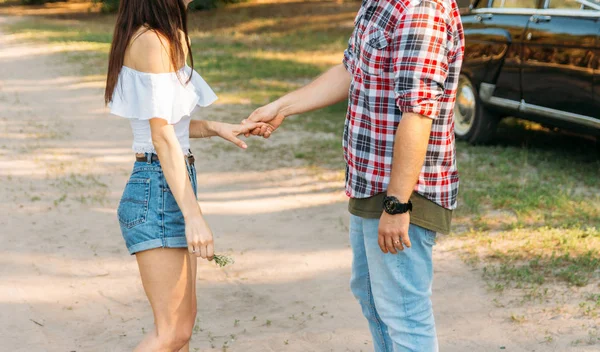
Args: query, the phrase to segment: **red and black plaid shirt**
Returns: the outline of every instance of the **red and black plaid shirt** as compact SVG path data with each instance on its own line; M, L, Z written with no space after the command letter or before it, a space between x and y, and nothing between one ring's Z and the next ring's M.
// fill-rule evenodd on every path
M433 123L426 158L415 188L416 192L447 209L456 209L459 180L456 165L453 110L464 50L464 36L458 8L454 0L364 0L355 22L355 28L344 56L344 64L353 77L350 90L349 106L344 133L344 150L347 163L347 195L353 198L367 198L386 191L390 181L395 134L403 113L417 113L433 119Z

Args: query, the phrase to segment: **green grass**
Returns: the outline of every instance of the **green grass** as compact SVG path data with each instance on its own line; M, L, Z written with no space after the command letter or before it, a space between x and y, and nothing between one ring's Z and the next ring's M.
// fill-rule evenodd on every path
M585 160L590 153L575 155L573 150L564 150L533 148L517 146L472 147L460 142L457 147L460 172L462 176L461 191L461 205L458 215L483 215L491 209L501 209L514 213L516 221L504 225L510 227L537 226L541 225L568 228L580 226L600 228L600 197L598 177L600 170L600 162Z
M582 229L578 228L567 229L543 227L536 229L520 229L500 232L491 236L488 232L472 232L464 234L463 250L470 262L475 263L483 262L483 277L488 279L493 289L500 292L507 288L512 287L522 289L535 289L549 280L553 282L565 282L569 285L576 286L585 286L591 281L597 281L600 277L600 232L595 228Z
M483 262L485 276L494 290L501 291L509 287L538 287L550 281L560 281L577 287L598 279L600 243L600 162L593 141L540 129L531 123L509 120L500 125L497 145L474 147L461 142L457 144L461 186L458 209L455 215L455 233L464 234L464 251L471 262ZM224 115L243 118L255 108L307 82L341 60L358 3L353 2L341 4L327 1L306 3L246 4L190 15L190 31L196 68L216 90L224 104ZM8 25L5 29L23 39L63 45L65 49L59 56L80 69L81 75L101 75L105 73L114 17L89 13L71 15L37 16ZM299 133L300 139L289 142L278 140L279 151L259 140L249 140L249 149L266 160L291 159L311 167L343 170L341 135L347 104L339 104L320 111L289 119L283 129ZM227 153L226 142L217 146Z

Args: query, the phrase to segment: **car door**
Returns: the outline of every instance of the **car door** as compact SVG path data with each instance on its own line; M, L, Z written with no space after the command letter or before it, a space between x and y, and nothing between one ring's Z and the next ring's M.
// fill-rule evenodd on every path
M520 72L522 43L529 18L537 9L539 0L480 0L472 12L476 16L471 16L470 23L465 23L465 28L468 33L471 43L467 43L467 47L471 47L472 53L467 52L466 55L478 55L482 58L481 63L485 65L485 69L478 72L485 72L485 76L477 79L477 81L495 83L494 96L501 98L517 101L521 100Z
M547 0L546 5L549 9L540 11L531 16L527 26L523 48L522 75L521 81L524 102L530 107L553 116L567 115L565 113L587 116L593 116L595 110L593 89L594 81L594 67L596 51L596 42L598 35L598 11L586 8L580 0Z

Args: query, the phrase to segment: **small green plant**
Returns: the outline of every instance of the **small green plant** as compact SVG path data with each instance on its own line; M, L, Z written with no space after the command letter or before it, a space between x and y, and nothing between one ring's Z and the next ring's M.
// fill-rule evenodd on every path
M511 320L516 323L518 323L520 324L525 322L526 321L526 317L523 315L518 315L514 313L512 314L511 315Z
M231 264L234 264L235 262L233 258L225 255L217 255L215 254L213 258L213 259L218 266L221 267L221 268Z

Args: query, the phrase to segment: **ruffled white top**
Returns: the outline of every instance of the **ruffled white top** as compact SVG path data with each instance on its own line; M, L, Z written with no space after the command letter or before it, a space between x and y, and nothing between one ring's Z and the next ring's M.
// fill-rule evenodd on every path
M153 118L162 118L173 126L182 149L186 154L190 147L189 138L189 130L191 115L197 106L205 107L211 105L217 98L214 92L199 74L186 65L177 72L161 73L150 73L138 71L125 66L121 69L112 99L109 105L111 114L130 119L133 132L133 150L137 153L156 153L152 141L149 120ZM186 83L191 73L192 77L189 83Z

